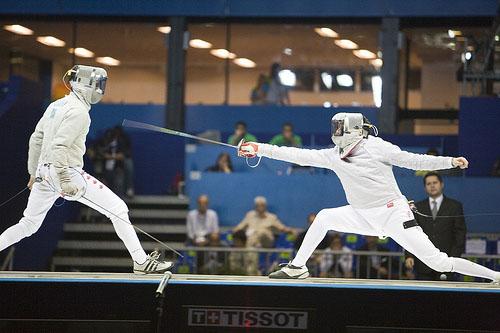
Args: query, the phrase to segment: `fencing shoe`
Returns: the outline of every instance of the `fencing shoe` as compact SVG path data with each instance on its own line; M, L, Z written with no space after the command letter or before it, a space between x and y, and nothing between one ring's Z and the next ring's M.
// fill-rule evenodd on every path
M158 260L161 254L157 251L153 251L152 253L148 255L146 260L144 263L140 264L134 261L134 274L156 274L163 273L173 267L173 262L167 261L162 261Z
M294 266L290 263L286 263L288 264L279 264L282 268L276 271L269 274L269 278L276 279L304 279L308 277L309 275L308 269L305 265L301 267Z

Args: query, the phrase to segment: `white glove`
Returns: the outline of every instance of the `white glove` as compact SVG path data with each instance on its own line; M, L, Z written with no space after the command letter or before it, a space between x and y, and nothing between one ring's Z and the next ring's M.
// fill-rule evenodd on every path
M251 142L244 142L242 138L238 146L238 156L251 158L256 157L259 148L257 143Z
M466 158L462 157L452 158L452 165L455 167L459 167L460 169L464 169L469 167L468 166L469 163Z
M67 168L65 167L55 167L55 170L59 178L60 185L62 192L62 196L65 196L74 197L78 194L80 190L76 184L71 181L71 178Z

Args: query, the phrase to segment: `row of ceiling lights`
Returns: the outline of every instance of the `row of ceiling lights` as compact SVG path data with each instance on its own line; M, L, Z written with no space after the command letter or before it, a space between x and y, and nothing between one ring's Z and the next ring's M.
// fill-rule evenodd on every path
M66 42L62 40L52 36L39 36L35 39L40 43L52 47L64 47L66 44ZM33 30L18 24L12 25L5 25L4 28L6 30L19 35L29 36L34 34ZM93 58L95 54L91 51L85 48L81 47L77 47L68 49L68 52L82 58ZM120 65L120 60L107 56L102 57L98 57L94 60L99 63L110 66L116 66Z
M375 53L365 49L360 49L358 44L348 39L335 39L334 42L336 45L344 49L353 50L353 54L357 57L361 59L365 59L369 61L374 67L381 67L383 63L382 59L378 58ZM320 27L313 29L317 34L323 37L330 38L338 38L339 34L330 28L326 27Z
M237 57L237 55L225 49L212 49L212 43L206 41L201 39L191 39L189 42L189 46L194 48L205 49L211 49L209 52L214 56L223 59L229 59L233 61L237 65L241 67L248 68L252 68L256 67L256 63L250 59L242 57ZM172 27L168 26L161 26L156 29L160 32L166 34L170 33Z

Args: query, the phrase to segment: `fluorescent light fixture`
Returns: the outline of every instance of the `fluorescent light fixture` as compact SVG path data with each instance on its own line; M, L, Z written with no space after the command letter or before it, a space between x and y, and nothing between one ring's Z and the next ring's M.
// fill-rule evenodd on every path
M352 87L354 83L353 79L350 75L346 74L341 74L336 76L336 80L338 85L342 87Z
M169 34L171 31L171 27L169 26L159 26L158 28L157 26L157 31L158 31L165 34Z
M211 54L219 58L224 59L235 59L237 55L225 49L214 49L210 51Z
M496 42L500 41L500 36L499 35L495 35L495 40Z
M78 47L74 49L72 48L71 48L67 51L72 54L74 53L76 56L84 58L90 58L94 57L94 52L91 51L87 49L80 47Z
M448 30L448 34L449 38L455 38L457 36L461 36L462 34L463 33L459 30L450 30L452 29Z
M323 37L334 38L338 37L339 36L338 33L331 29L326 27L322 27L320 28L315 28L314 31L319 35Z
M376 54L368 50L362 49L358 50L353 50L353 54L357 57L363 59L372 59L376 58Z
M4 28L6 30L16 34L23 35L33 35L34 31L30 29L21 25L13 24L15 25L5 25Z
M333 76L326 72L322 72L321 74L321 78L323 83L327 89L331 89L332 88L333 80Z
M373 96L373 100L376 107L381 107L382 99L382 80L380 76L373 76L371 79L372 88Z
M278 73L281 83L286 86L292 87L296 85L296 75L293 71L288 69L283 69L285 70L282 70Z
M323 104L324 109L325 108L329 108L333 106L332 105L331 102L327 101L326 100Z
M96 58L96 62L106 65L111 66L116 66L120 65L120 61L114 58L107 56L103 57L100 57Z
M189 41L189 46L194 47L192 48L207 49L212 47L212 44L209 42L205 41L201 39L193 39Z
M338 40L335 40L334 43L338 46L345 49L357 49L358 47L358 45L352 41L348 39L342 39Z
M253 61L247 58L237 58L232 61L237 65L246 68L252 68L256 67L256 63Z
M379 58L375 59L373 59L369 61L370 64L375 67L378 68L382 67L383 63L383 60Z
M52 36L40 36L36 38L37 41L45 45L53 47L63 47L67 44L64 41L59 39Z

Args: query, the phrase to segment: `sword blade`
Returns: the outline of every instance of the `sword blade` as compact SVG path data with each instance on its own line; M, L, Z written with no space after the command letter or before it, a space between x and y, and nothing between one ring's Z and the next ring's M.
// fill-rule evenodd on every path
M237 149L238 147L234 145L229 144L201 137L178 131L149 124L130 120L124 119L121 126L127 127L148 130L161 133L178 136L191 139L209 143L228 147Z

